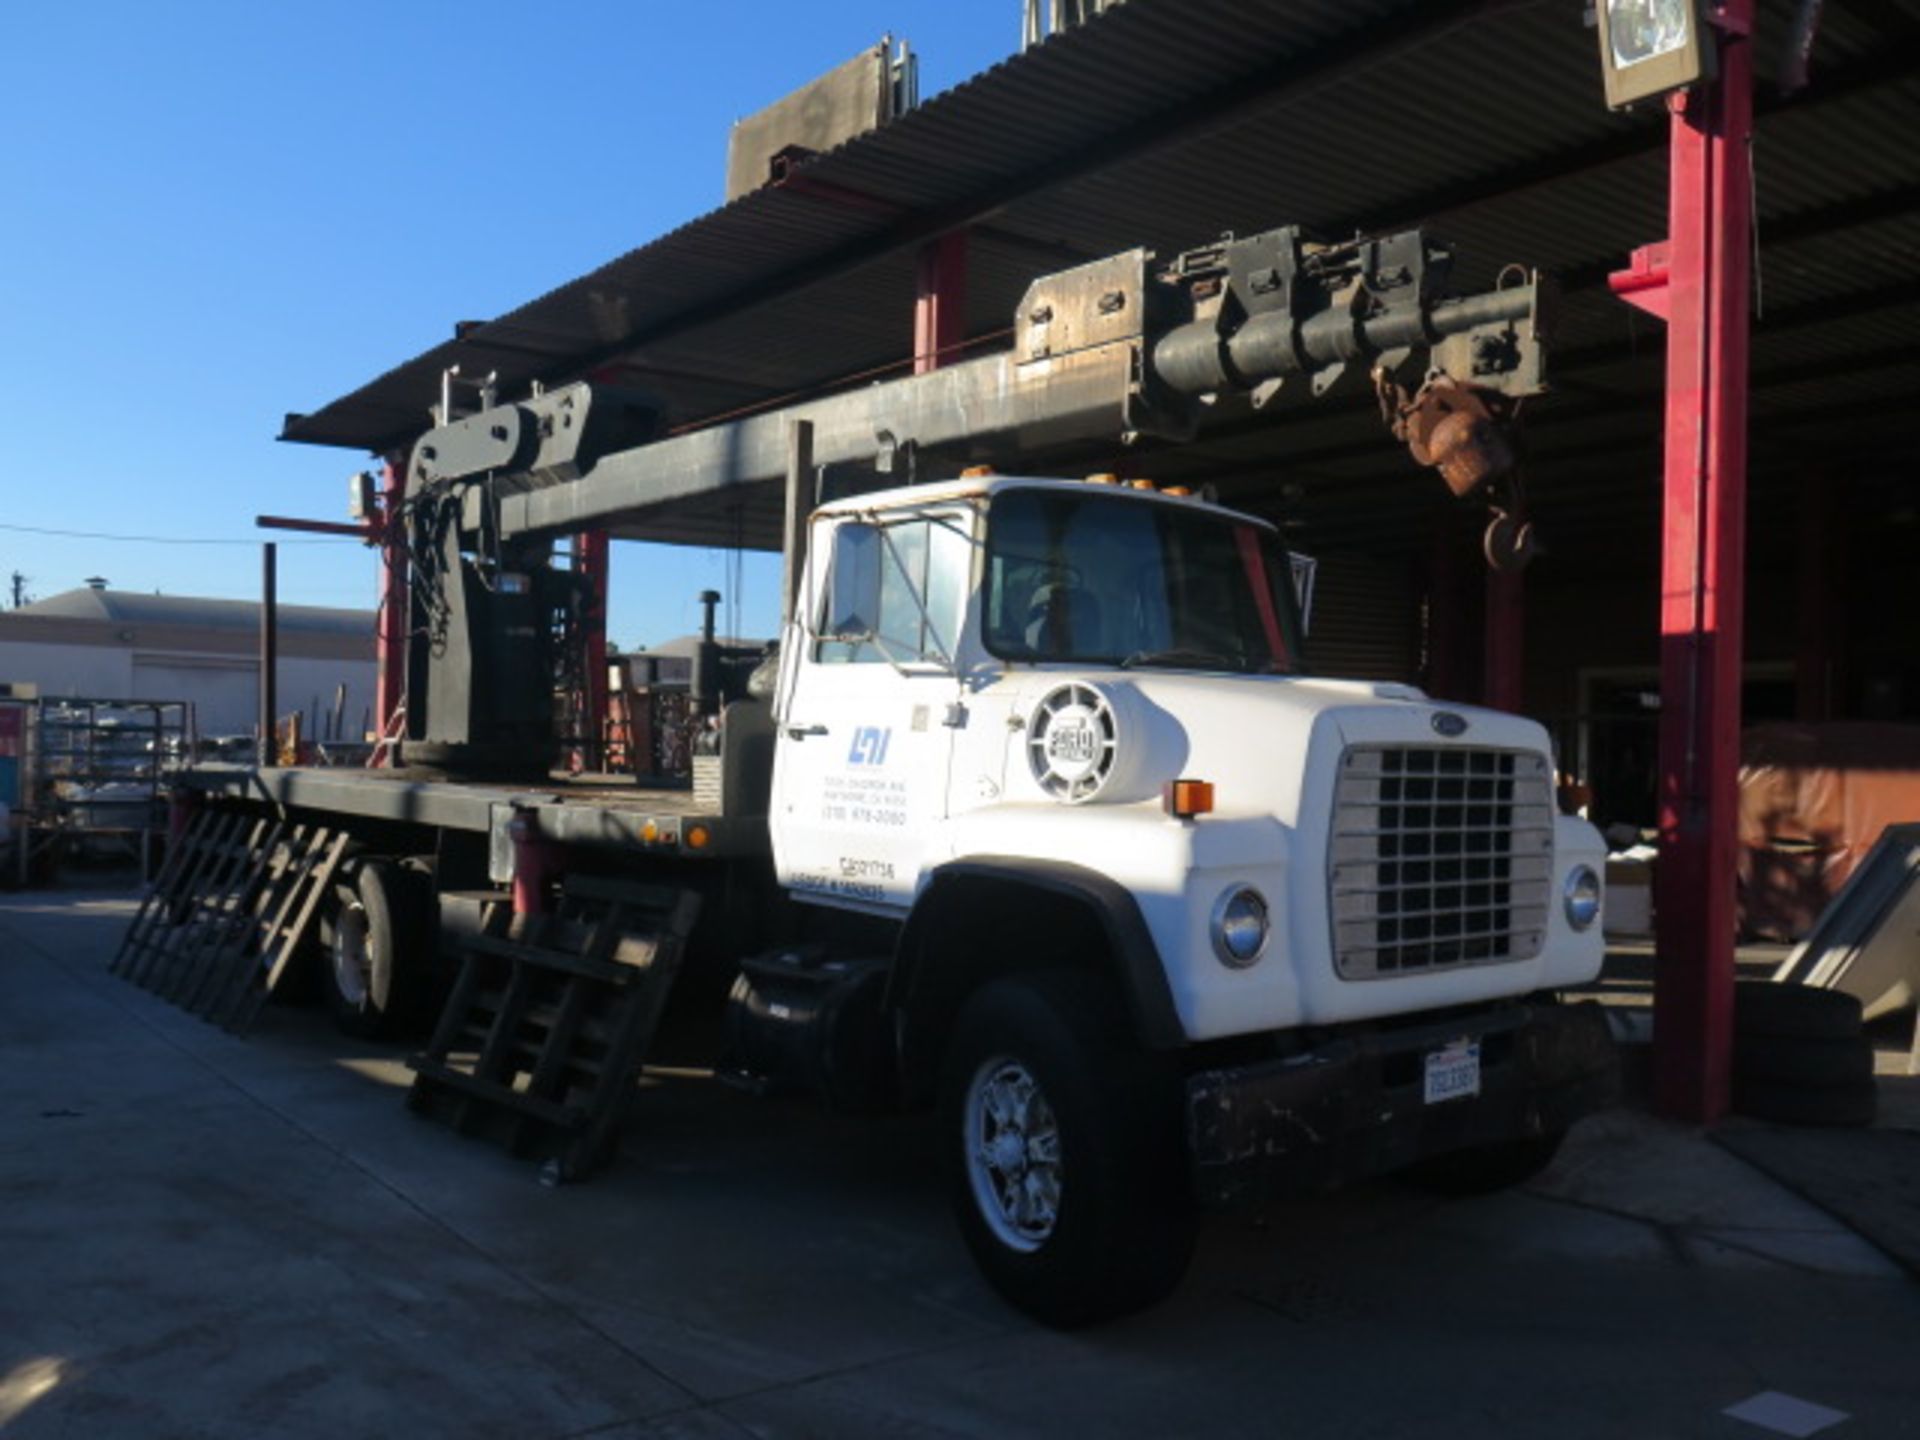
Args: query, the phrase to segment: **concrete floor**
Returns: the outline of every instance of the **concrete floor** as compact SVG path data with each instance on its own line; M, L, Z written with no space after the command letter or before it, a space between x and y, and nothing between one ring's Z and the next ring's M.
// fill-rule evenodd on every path
M976 1279L950 1226L923 1125L835 1120L798 1105L761 1104L693 1080L665 1080L643 1095L620 1166L591 1185L545 1190L525 1167L407 1114L396 1052L348 1045L314 1014L274 1008L246 1042L228 1037L104 973L130 906L115 895L12 896L0 905L0 1429L16 1437L576 1437L1218 1435L1755 1437L1773 1433L1720 1412L1765 1390L1847 1412L1827 1434L1844 1437L1920 1434L1920 1286L1866 1242L1695 1132L1622 1111L1582 1126L1553 1170L1519 1194L1445 1202L1384 1183L1252 1220L1210 1222L1184 1289L1159 1311L1090 1333L1057 1336L1013 1315Z

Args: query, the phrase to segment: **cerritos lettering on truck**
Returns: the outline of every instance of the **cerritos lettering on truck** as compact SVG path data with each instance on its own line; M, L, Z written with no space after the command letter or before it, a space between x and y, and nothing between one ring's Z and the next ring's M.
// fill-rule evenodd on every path
M853 871L839 875L811 872L795 874L788 883L792 889L870 903L882 903L886 897L883 886L874 879L858 877L863 875L891 879L891 873L885 873L873 862L841 860L843 871L850 865L856 867Z

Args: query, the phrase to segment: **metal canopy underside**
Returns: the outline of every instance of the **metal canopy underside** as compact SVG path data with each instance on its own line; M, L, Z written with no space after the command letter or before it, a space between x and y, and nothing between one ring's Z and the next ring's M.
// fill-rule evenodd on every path
M1656 511L1663 335L1605 290L1605 275L1664 229L1666 124L1657 108L1620 116L1604 109L1594 38L1572 3L1446 0L1130 0L801 168L789 184L756 192L411 361L310 416L290 418L283 438L386 452L424 430L443 367L499 372L503 394L590 374L653 390L678 427L907 370L916 246L944 229L971 224L967 333L994 349L1033 276L1140 243L1172 250L1215 228L1244 232L1293 221L1334 233L1426 222L1460 247L1462 286L1484 286L1509 261L1556 271L1566 288L1552 367L1557 393L1531 404L1527 440L1534 505L1548 533L1651 532ZM1757 102L1760 289L1753 357L1754 490L1824 465L1896 476L1920 454L1904 405L1920 386L1913 336L1920 327L1920 71L1920 0L1865 0L1826 9L1807 89L1785 99L1764 79ZM1258 414L1227 403L1198 444L1032 457L1069 474L1074 464L1219 485L1226 499L1290 517L1308 545L1381 549L1417 545L1435 514L1437 489L1382 432L1363 378L1349 377L1349 401ZM645 536L703 543L767 543L772 505L741 510L736 496ZM1793 5L1779 0L1762 8L1758 73L1773 76Z

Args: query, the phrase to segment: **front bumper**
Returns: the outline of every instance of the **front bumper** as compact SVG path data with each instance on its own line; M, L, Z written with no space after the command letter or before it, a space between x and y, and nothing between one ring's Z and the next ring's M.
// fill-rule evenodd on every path
M1617 1100L1619 1063L1601 1006L1516 1003L1413 1026L1354 1032L1287 1059L1197 1073L1187 1084L1187 1121L1196 1195L1205 1204L1225 1207L1314 1191L1397 1169L1446 1151L1549 1134ZM1480 1094L1428 1105L1423 1096L1424 1056L1461 1039L1480 1041Z

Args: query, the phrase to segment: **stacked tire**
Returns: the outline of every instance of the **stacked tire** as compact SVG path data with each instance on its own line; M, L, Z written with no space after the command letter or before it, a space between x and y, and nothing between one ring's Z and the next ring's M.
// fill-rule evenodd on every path
M1766 981L1742 981L1735 988L1733 1109L1752 1118L1802 1126L1857 1127L1871 1124L1877 1109L1873 1048L1864 1033L1860 1001L1837 991Z

